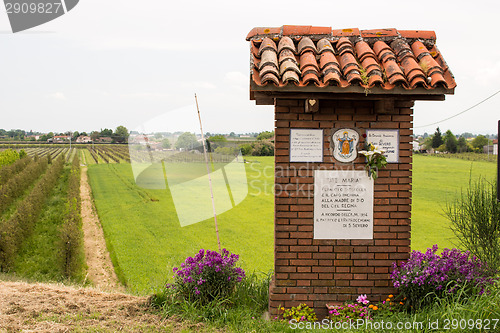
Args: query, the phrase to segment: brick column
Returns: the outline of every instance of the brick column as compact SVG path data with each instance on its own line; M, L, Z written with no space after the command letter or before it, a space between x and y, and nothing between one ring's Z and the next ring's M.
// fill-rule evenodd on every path
M303 303L315 309L320 318L327 314L325 303L341 303L347 300L354 300L360 294L367 294L371 301L378 301L395 292L389 277L393 262L408 259L410 250L411 168L412 100L395 100L383 114L375 112L375 101L365 100L321 100L318 113L304 113L304 99L276 99L275 111L275 275L270 288L270 311L274 314L279 306L290 307ZM313 226L314 169L328 170L349 169L364 170L364 157L360 156L352 163L346 164L335 162L330 149L330 139L334 128L357 128L363 134L365 129L399 129L400 140L399 151L399 163L390 164L380 171L374 187L374 229L373 240L313 240ZM289 138L290 128L324 129L324 163L289 163Z

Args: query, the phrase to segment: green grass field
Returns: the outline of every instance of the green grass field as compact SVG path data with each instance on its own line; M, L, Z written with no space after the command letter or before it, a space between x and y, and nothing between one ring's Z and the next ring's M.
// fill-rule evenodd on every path
M455 247L458 243L450 227L449 222L443 213L446 203L451 201L458 195L460 195L461 189L466 189L470 179L474 180L481 176L493 181L496 175L496 163L479 161L469 161L461 159L443 158L428 156L417 155L413 157L412 202L412 249L421 251L437 243L440 248Z
M217 250L217 243L213 218L181 228L174 208L170 191L139 188L133 181L131 165L125 164L90 165L88 171L98 214L120 279L125 282L131 291L139 293L147 293L165 283L172 275L172 268L180 264L188 256L193 255L201 248ZM256 163L246 164L250 186L248 195L240 205L217 216L222 246L239 255L241 264L246 270L267 272L273 268L273 197L272 193L273 175L273 158L251 158ZM192 209L196 211L196 202L193 202ZM264 169L272 171L264 174Z
M133 180L131 164L118 164L90 165L88 171L96 205L117 272L121 280L126 283L130 291L142 294L149 293L165 283L172 275L172 267L180 264L187 256L194 255L200 248L217 249L213 218L181 228L173 203L170 191L139 188ZM416 155L414 159L412 225L412 249L424 250L436 243L442 248L453 246L453 234L442 212L447 200L454 198L462 187L467 186L471 169L473 177L481 175L491 179L495 176L496 164L489 162L475 162L453 159L446 159ZM243 268L249 271L267 272L273 268L273 157L250 157L246 167L249 186L248 195L237 207L217 216L222 246L239 255Z

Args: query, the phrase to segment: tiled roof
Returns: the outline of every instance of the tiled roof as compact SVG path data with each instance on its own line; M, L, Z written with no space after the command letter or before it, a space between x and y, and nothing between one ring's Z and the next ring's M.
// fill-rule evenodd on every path
M354 86L366 91L375 90L379 93L394 93L395 90L416 91L427 93L453 93L456 84L451 72L435 44L436 38L434 31L416 31L391 29L371 30L348 29L336 30L329 27L297 26L284 26L277 28L253 28L247 37L251 44L251 90L281 91L287 88L300 91L304 87L316 87L318 92L328 87L336 87L334 91L352 90Z

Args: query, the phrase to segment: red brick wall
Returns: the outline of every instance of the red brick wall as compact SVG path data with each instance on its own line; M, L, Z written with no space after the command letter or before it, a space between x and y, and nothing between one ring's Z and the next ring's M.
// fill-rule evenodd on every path
M275 109L276 144L275 159L275 276L270 288L270 309L273 314L279 306L290 307L303 303L315 308L320 318L326 315L325 303L339 303L349 300L355 300L359 294L368 294L370 301L378 301L395 292L389 277L393 261L408 259L410 250L411 160L412 109L413 101L395 101L394 107L378 115L374 110L375 101L339 100L320 100L320 110L316 113L304 113L304 100L277 99ZM374 229L373 240L313 240L313 208L314 186L313 170L364 169L364 156L360 156L351 164L338 163L334 159L329 146L333 128L358 128L363 135L365 129L399 129L400 141L400 163L388 164L386 169L380 170L374 188ZM289 136L290 128L324 129L324 163L289 163ZM360 147L365 143L361 137Z

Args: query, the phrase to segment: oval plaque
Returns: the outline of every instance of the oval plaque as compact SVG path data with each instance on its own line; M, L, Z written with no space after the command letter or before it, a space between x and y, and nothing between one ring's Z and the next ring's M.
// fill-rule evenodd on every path
M359 133L353 129L343 128L338 130L332 135L333 151L333 155L336 160L340 162L346 163L354 161L357 157L357 146L359 142Z

